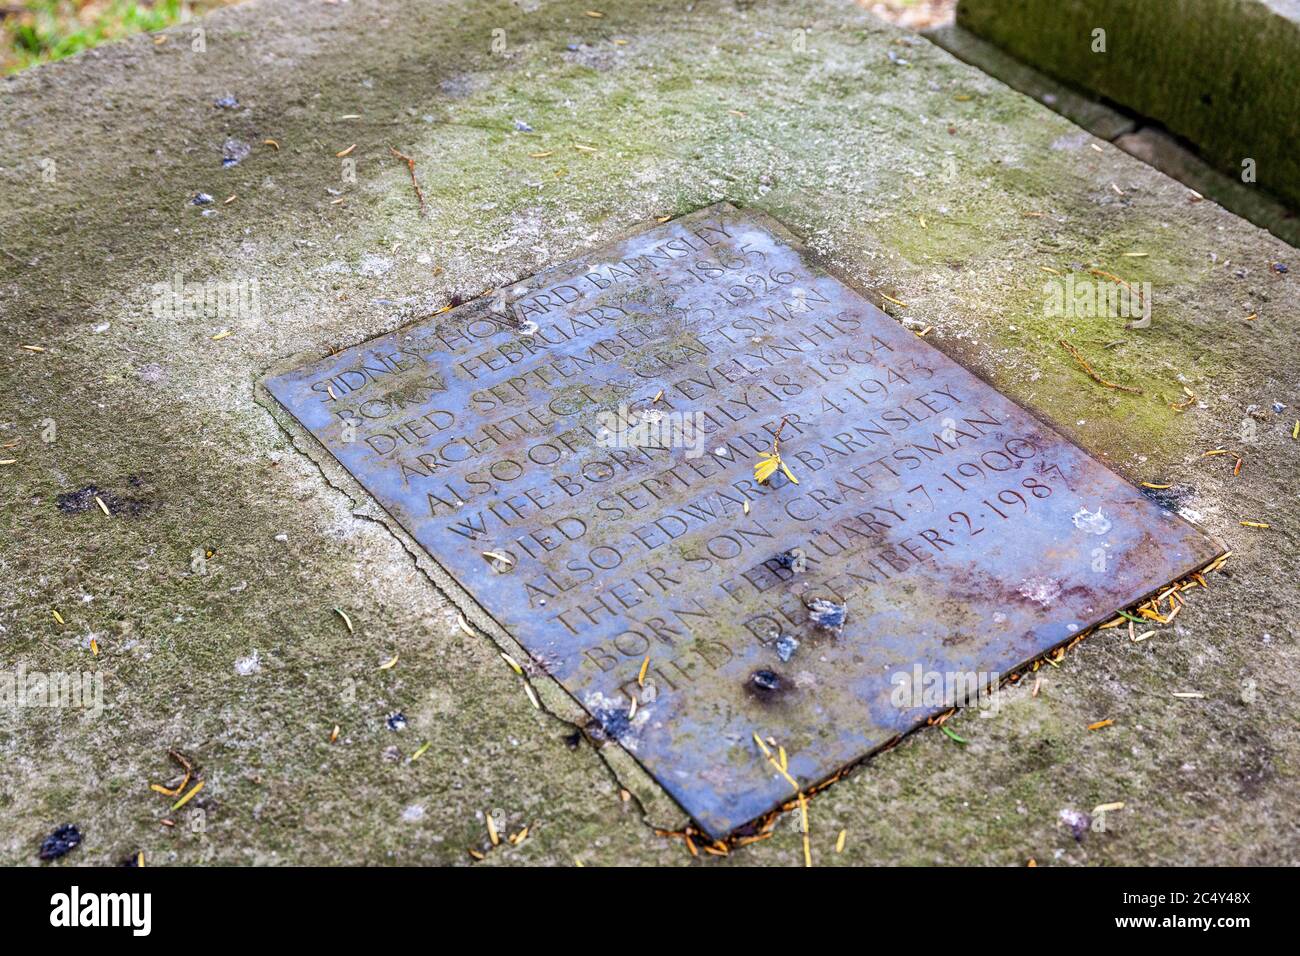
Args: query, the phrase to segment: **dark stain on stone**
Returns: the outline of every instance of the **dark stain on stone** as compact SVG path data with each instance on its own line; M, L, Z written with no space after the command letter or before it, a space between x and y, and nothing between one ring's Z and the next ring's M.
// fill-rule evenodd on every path
M39 858L44 861L49 861L61 858L73 849L81 844L83 837L78 827L70 823L59 826L42 841L39 851Z
M779 567L797 574L807 571L807 556L801 548L796 547L776 555L774 559Z
M1016 749L1011 757L1016 772L1026 774L1049 769L1061 763L1061 745L1059 741L1051 738L1038 738Z
M1145 488L1141 489L1144 496L1166 510L1176 512L1188 501L1195 497L1197 492L1193 486L1186 484L1176 484L1167 489L1157 489Z
M628 716L628 711L624 709L601 708L593 711L594 719L587 724L585 728L590 739L599 744L626 736L632 730L632 723Z
M100 490L96 485L89 485L75 492L60 494L57 498L57 508L67 514L83 512L93 506L93 500Z
M59 510L66 514L76 514L93 510L98 512L98 506L95 501L98 496L112 516L142 517L154 508L155 503L146 497L129 497L101 488L93 483L72 492L57 495L56 504ZM127 482L130 487L143 490L146 486L144 481L138 476L133 475L128 477Z
M1267 781L1275 775L1275 769L1273 763L1273 751L1262 735L1253 729L1241 728L1234 735L1241 758L1241 763L1236 773L1239 789L1248 798L1258 797Z
M787 683L778 672L767 669L760 669L751 673L745 684L746 688L750 695L759 701L765 703L775 702L787 692Z

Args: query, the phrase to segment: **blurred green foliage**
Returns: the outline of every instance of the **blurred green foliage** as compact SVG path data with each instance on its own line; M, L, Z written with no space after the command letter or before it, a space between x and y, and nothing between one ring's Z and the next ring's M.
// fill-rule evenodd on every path
M224 5L232 0L209 0L195 4L181 0L26 0L14 6L0 0L0 9L5 14L0 21L0 72L11 73L41 63L60 59L108 41L136 33L158 30L208 9Z

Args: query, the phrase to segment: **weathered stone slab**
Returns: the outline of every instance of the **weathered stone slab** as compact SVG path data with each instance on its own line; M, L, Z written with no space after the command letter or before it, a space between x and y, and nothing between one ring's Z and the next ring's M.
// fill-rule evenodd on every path
M1006 673L1218 555L1218 546L887 316L854 289L808 262L797 242L771 219L721 204L624 239L496 293L267 380L267 387L474 599L589 711L595 731L631 752L709 833L722 836L794 795L754 741L755 734L785 747L791 776L805 789ZM766 477L754 471L777 448L786 467Z

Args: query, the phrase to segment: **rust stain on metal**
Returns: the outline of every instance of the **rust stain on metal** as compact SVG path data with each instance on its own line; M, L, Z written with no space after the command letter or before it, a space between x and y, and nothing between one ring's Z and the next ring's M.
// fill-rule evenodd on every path
M1222 548L876 308L853 288L809 263L795 239L773 220L724 204L648 229L498 292L267 380L268 389L483 608L587 709L600 733L630 752L709 834L720 838L790 798L790 784L756 751L754 734L781 742L792 778L808 788L962 699L972 674L982 686L1215 558ZM781 470L759 483L753 470L780 430Z

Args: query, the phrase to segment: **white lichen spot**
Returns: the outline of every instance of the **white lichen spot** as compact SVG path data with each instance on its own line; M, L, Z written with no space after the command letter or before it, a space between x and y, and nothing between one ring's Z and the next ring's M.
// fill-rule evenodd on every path
M357 271L364 276L373 278L381 276L390 271L394 264L392 259L374 254L368 253L363 255Z
M1019 589L1019 595L1044 607L1050 606L1062 592L1061 584L1056 579L1044 577L1035 577L1024 580Z
M1096 512L1092 512L1085 506L1073 515L1072 519L1076 528L1090 534L1102 535L1108 532L1112 526L1110 520L1105 518L1099 506Z
M589 712L595 714L616 709L621 705L617 699L609 698L599 691L591 691L583 698L583 704Z
M412 804L403 810L401 817L404 822L413 823L422 820L425 814L425 806L418 804Z
M234 667L235 672L241 676L249 676L258 672L261 665L259 652L255 649L251 655L235 660Z

